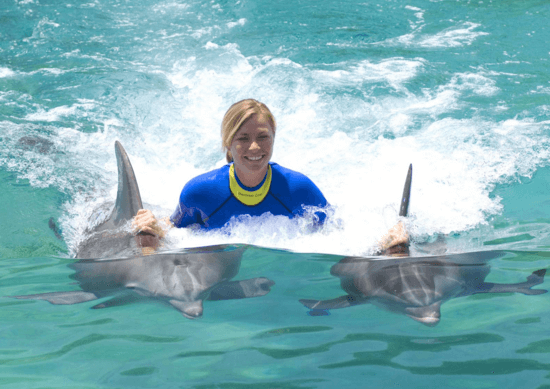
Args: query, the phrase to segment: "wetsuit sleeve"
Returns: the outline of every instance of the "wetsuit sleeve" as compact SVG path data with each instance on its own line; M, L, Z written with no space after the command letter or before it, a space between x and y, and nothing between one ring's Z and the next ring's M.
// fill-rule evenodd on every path
M204 226L208 216L204 213L200 198L205 196L198 195L196 186L189 182L184 187L180 195L179 202L173 214L171 215L170 220L176 227L181 228L192 226Z
M299 181L301 182L297 185L297 189L293 197L298 201L294 205L293 213L296 215L303 216L307 211L307 207L313 207L326 208L328 204L326 199L320 190L310 179L305 176ZM314 224L318 226L323 225L326 220L327 216L326 212L322 210L317 210L313 212L314 218Z

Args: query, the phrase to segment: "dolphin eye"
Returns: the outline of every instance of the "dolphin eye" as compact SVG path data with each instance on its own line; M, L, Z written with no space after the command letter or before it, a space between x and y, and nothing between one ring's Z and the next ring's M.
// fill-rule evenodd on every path
M179 259L175 259L174 261L174 265L177 266L181 266L182 264L181 260Z

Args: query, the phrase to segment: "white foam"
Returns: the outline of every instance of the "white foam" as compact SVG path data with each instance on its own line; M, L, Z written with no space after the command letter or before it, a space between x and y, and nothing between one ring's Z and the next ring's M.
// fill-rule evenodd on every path
M198 39L199 39L206 35L212 35L212 34L215 30L219 30L219 27L217 26L208 26L210 27L201 28L194 31L191 35L193 38Z
M29 121L40 121L51 122L58 121L62 118L75 115L80 112L80 116L86 116L88 110L91 110L95 106L93 102L87 101L80 104L74 104L71 106L61 106L50 109L39 108L37 112L26 115L25 119Z
M168 12L178 11L183 10L187 10L190 6L189 4L176 2L165 2L167 3L160 4L156 4L152 7L153 11L163 13L161 14L165 14Z
M16 73L10 69L9 68L1 67L0 68L0 78L6 78L15 76Z
M33 30L31 37L22 39L23 41L28 42L35 40L43 39L47 38L50 33L52 33L52 28L57 28L61 25L51 20L47 17L43 17L38 23L36 27Z
M483 96L493 96L501 90L496 86L496 81L480 73L460 73L453 76L453 77L449 86L448 87L453 89L464 90L471 90L478 95Z
M423 29L419 28L412 32L401 36L397 38L392 38L379 44L386 46L401 45L413 47L436 48L459 47L471 45L478 37L489 35L488 33L480 31L475 31L480 25L475 23L467 22L458 27L453 27L434 34L423 34L419 32Z
M67 151L87 176L100 175L96 197L113 200L116 193L116 165L113 149L114 140L120 140L130 156L139 184L143 201L160 217L171 215L176 206L181 188L192 177L225 164L220 142L220 124L224 113L231 104L243 98L252 97L266 103L275 114L278 124L273 161L309 176L321 189L333 207L333 215L319 233L309 233L305 221L266 216L233 222L230 235L227 230L199 233L184 229L170 231L166 247L190 247L228 242L249 243L304 252L318 252L359 255L373 253L379 238L398 220L398 206L408 165L412 162L414 169L410 216L406 221L410 230L418 236L468 230L485 223L491 216L501 212L500 199L491 197L490 192L496 183L512 180L519 175L529 175L548 158L548 141L543 135L548 123L525 119L510 119L497 122L479 118L455 119L451 115L461 108L463 95L492 96L499 92L493 77L481 68L452 75L447 83L416 93L410 92L408 83L429 70L429 64L423 59L388 58L382 61L362 60L327 65L324 70L301 65L286 58L270 57L245 57L236 44L221 45L210 42L193 55L177 60L169 70L155 68L150 73L166 81L166 97L147 100L123 94L124 100L134 104L129 110L101 116L101 131L89 134L69 129L60 130L58 136L66 142ZM87 112L94 114L96 102L80 101L76 104L37 112L27 119L47 121ZM86 222L85 197L77 197L68 207L72 219L64 221L73 229L76 242Z
M406 6L405 9L410 10L415 12L416 21L409 20L409 23L413 31L414 30L420 30L424 25L424 15L425 11L417 7L410 6Z
M533 94L546 94L550 95L550 87L536 86L538 87L534 90L531 90L530 93Z
M357 86L360 83L368 82L385 81L394 86L406 81L416 76L425 63L421 60L408 60L401 58L392 58L375 63L367 60L361 61L348 67L348 70L336 70L332 71L318 70L314 70L312 73L316 80L325 84L336 84L334 83Z
M245 18L241 18L236 22L230 22L226 24L229 29L233 28L237 26L244 26L247 21Z

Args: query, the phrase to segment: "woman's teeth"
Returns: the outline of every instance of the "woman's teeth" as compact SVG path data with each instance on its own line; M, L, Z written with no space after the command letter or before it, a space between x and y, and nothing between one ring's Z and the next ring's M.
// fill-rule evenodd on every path
M264 156L259 156L257 157L245 157L248 159L252 161L256 161L261 159Z

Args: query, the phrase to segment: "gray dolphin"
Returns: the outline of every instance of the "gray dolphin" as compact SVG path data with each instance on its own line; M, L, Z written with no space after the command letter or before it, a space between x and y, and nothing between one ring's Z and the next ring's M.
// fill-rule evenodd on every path
M143 247L156 248L159 242L157 237L143 234L135 237L127 225L142 206L137 182L128 157L118 140L115 144L119 176L117 197L114 208L109 218L95 227L88 238L78 247L77 258L88 258L69 265L76 273L71 277L78 281L82 290L18 296L8 296L21 299L46 300L53 304L75 304L112 296L111 299L97 304L92 308L103 308L126 304L142 299L153 299L167 304L177 309L187 318L197 318L203 315L203 300L220 300L237 299L262 296L268 293L275 282L263 277L239 281L229 281L238 274L242 256L248 245L221 245L145 255L140 255Z
M531 274L525 282L514 284L498 284L483 282L490 271L487 261L506 255L504 251L485 251L480 252L428 257L372 258L346 257L331 267L331 274L340 278L342 289L349 294L330 300L300 300L306 307L311 309L310 315L326 314L325 310L348 307L360 304L371 303L391 311L403 314L428 326L434 326L440 322L440 305L450 299L480 293L506 293L515 292L530 295L546 294L546 290L530 288L543 283L546 270L542 269Z

